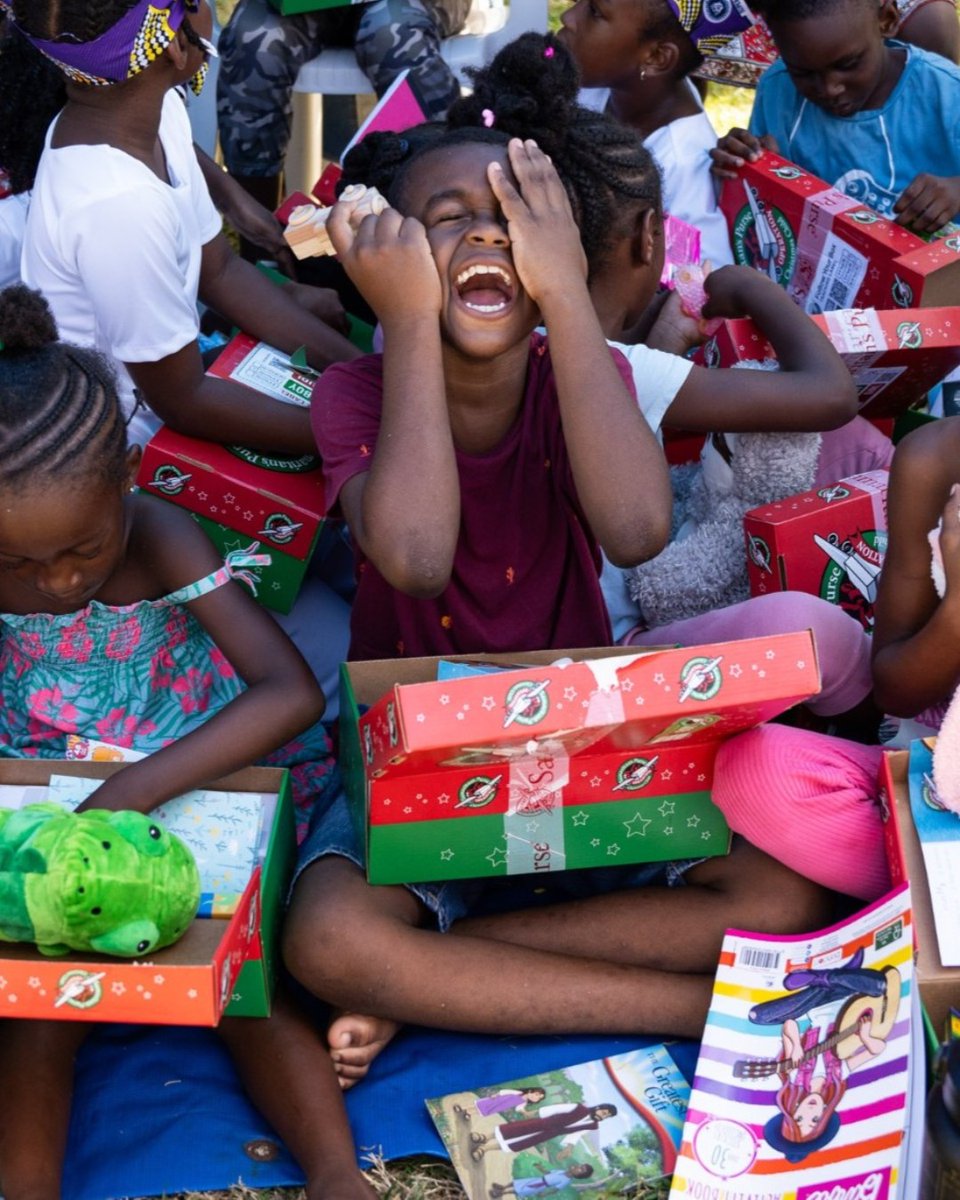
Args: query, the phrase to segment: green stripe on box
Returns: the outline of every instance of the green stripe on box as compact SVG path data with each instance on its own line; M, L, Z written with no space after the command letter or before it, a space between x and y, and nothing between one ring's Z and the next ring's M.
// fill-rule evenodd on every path
M297 596L309 563L316 541L316 536L310 552L303 561L278 550L266 540L260 541L260 552L271 554L270 566L251 569L258 580L255 599L265 607L281 613L289 613ZM245 548L258 539L231 529L199 514L189 513L191 517L199 524L216 548L224 555L231 550ZM250 590L244 581L240 580L241 585Z
M510 866L518 873L631 864L723 855L728 852L730 833L722 814L712 803L708 791L670 796L566 806L562 809L562 840L556 825L558 813L503 816L497 814L372 826L368 831L367 878L372 883L402 883L508 875Z

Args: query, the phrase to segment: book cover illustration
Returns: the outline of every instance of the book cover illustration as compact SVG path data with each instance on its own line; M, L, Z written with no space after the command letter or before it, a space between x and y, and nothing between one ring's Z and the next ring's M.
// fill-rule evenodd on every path
M547 1196L567 1200L577 1196L614 1195L635 1188L638 1182L671 1175L676 1160L690 1088L665 1046L655 1045L641 1050L425 1101L470 1200L497 1200L501 1197Z
M956 919L960 888L960 815L946 808L938 797L933 778L933 748L936 738L913 740L909 750L908 781L911 813L920 843L927 877L941 963L945 967L960 965L960 924Z
M913 932L907 884L831 929L796 938L729 931L725 936L670 1198L722 1200L825 1200L836 1195L864 1200L891 1200L903 1194L900 1165L908 1120L913 954Z

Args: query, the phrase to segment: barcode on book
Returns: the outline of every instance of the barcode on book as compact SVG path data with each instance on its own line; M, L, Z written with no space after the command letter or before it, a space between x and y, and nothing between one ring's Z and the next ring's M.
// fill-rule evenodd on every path
M737 965L751 969L766 971L778 971L780 962L780 952L748 946L742 946L738 949L737 960Z

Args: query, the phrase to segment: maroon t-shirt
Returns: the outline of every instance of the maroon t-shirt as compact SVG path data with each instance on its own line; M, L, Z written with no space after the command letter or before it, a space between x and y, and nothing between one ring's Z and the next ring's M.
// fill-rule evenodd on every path
M411 598L389 585L358 549L358 587L352 614L350 659L359 659L607 645L613 638L599 583L600 552L577 497L561 426L558 399L546 337L532 334L525 398L516 422L497 448L479 456L456 451L461 493L461 527L449 587L436 599ZM375 355L328 368L315 386L312 407L313 431L323 460L328 508L334 510L342 487L354 475L369 470L379 430L382 401L382 357ZM611 351L632 395L633 385L629 366L618 352Z

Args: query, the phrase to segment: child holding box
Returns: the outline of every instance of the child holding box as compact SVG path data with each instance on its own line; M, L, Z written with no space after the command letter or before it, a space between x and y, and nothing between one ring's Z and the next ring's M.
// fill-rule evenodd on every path
M895 0L767 0L761 8L781 56L760 81L749 130L733 129L713 151L714 173L731 179L745 161L754 161L764 148L776 151L866 205L921 233L933 233L960 213L960 68L942 57L889 38L899 22Z
M585 255L561 179L567 178L588 256L610 236L613 184L634 196L636 242L655 286L663 260L656 170L636 135L615 121L573 105L551 41L525 34L536 50L527 73L503 72L465 101L462 125L431 139L371 135L363 144L371 179L384 186L385 163L393 163L388 209L351 232L348 211L336 207L327 228L346 269L376 309L384 330L384 354L326 372L314 391L314 414L331 500L341 506L363 557L354 623L353 655L432 654L494 647L515 651L610 639L598 582L599 544L620 564L647 558L664 543L670 499L663 459L633 397L627 365L607 348L587 292ZM822 893L740 842L729 858L551 876L553 904L492 915L475 912L476 884L370 887L361 871L362 856L343 803L315 824L302 853L285 935L285 961L302 984L345 1010L327 1034L345 1084L359 1077L399 1020L473 1031L532 1033L597 1030L700 1033L722 932L730 924L797 930L819 924L826 912ZM510 980L489 1003L490 979ZM550 340L533 332L542 318Z

